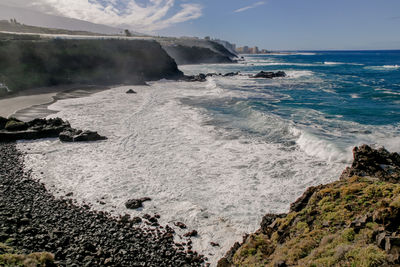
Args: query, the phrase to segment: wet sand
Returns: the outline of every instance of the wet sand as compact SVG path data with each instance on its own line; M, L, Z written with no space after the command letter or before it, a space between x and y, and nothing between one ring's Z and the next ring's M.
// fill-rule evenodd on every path
M42 118L59 111L49 110L48 106L59 100L70 98L75 98L84 97L103 90L109 89L109 87L93 86L75 86L73 87L55 87L41 88L33 90L29 90L21 93L23 95L17 95L1 99L0 100L0 116L5 117L14 117L23 121L28 121L37 118Z

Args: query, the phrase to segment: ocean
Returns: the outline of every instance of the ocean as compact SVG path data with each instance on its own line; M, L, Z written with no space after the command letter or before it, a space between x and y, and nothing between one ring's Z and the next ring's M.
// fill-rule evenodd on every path
M199 236L193 239L194 250L204 254L213 265L236 242L245 234L258 230L263 214L287 212L291 202L295 201L309 186L323 184L337 180L344 168L352 163L352 148L363 143L384 146L391 151L400 151L400 51L313 51L307 52L260 55L244 55L244 60L236 64L212 64L179 66L185 74L241 72L238 76L229 77L213 76L203 83L164 81L153 82L148 86L121 86L83 98L61 100L48 107L59 112L48 117L59 117L69 120L73 127L94 130L110 138L105 142L66 144L54 139L18 142L18 147L26 153L26 167L53 192L59 197L71 192L78 202L92 204L94 209L106 210L116 215L130 214L137 217L148 213L161 215L160 224L165 225L180 221L199 232ZM124 205L126 199L148 197L153 200L145 203L142 210L135 211L127 210ZM271 79L255 79L248 76L262 71L285 71L288 77ZM138 94L129 96L125 92L132 87ZM176 239L186 231L177 229ZM220 243L220 247L211 247L210 242Z

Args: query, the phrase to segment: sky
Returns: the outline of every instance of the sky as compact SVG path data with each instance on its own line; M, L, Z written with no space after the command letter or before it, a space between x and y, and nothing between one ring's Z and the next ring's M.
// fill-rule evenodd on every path
M336 49L400 49L400 0L0 0L1 4L20 6L54 15L63 16L123 28L127 28L135 31L165 36L195 36L202 37L209 36L226 40L241 46L245 45L274 50L313 50Z

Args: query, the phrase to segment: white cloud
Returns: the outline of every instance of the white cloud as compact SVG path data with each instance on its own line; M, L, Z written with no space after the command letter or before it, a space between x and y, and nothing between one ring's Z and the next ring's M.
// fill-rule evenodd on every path
M237 13L242 12L247 10L255 8L262 5L266 4L266 2L264 1L260 1L258 2L257 2L251 5L238 9L233 12Z
M84 20L95 23L108 25L117 27L128 28L144 32L151 32L169 27L175 24L198 18L202 16L202 5L191 3L183 3L179 5L175 5L176 0L147 0L145 4L139 4L137 0L126 0L128 1L115 0L32 0L30 5L34 8L49 14L62 16L77 19Z

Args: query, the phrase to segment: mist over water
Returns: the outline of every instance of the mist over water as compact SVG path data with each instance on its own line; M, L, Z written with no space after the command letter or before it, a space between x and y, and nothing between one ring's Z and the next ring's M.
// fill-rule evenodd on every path
M231 77L211 77L204 83L171 82L163 81L152 83L150 87L135 86L136 95L125 95L127 87L119 87L84 98L62 100L49 107L60 112L54 115L70 121L73 127L95 130L108 137L107 141L88 144L67 144L51 139L44 141L20 142L18 147L27 152L26 165L59 196L72 192L78 201L91 203L95 209L102 209L117 214L129 213L136 216L155 212L161 215L160 224L170 224L177 221L183 221L189 228L198 230L199 237L193 239L194 249L205 254L213 264L237 241L241 240L242 235L257 230L263 214L287 212L290 204L309 186L337 180L341 172L352 161L351 148L362 143L382 145L393 151L400 151L400 69L383 67L400 64L400 52L377 51L373 52L317 52L288 55L268 55L248 56L239 64L205 65L189 65L180 67L187 74L240 71L242 75ZM123 204L128 198L152 197L152 202L146 202L143 210L127 211ZM270 80L249 78L248 75L262 71L285 71L289 77ZM219 243L221 247L211 247L210 241ZM97 202L101 199L107 204L101 205Z

